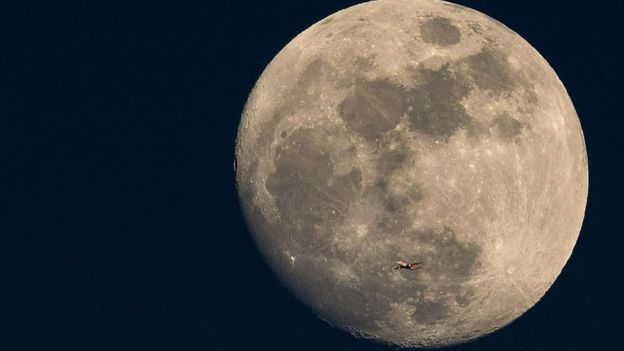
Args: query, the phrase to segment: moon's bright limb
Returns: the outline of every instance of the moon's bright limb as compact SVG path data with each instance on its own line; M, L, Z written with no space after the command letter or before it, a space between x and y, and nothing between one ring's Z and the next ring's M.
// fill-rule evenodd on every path
M355 334L397 345L431 347L458 343L484 335L511 322L536 303L555 280L570 255L579 234L587 198L588 180L586 152L581 128L573 106L561 82L545 60L525 40L500 23L474 10L444 2L417 0L383 0L354 6L325 18L296 37L271 62L258 81L246 105L237 140L237 178L243 211L258 244L275 270L290 288L322 318ZM424 261L424 268L414 271L391 269L396 260Z

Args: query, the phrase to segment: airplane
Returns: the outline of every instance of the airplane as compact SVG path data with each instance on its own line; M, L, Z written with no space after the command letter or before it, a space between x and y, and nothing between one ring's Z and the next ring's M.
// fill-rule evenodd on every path
M422 261L418 262L411 263L407 263L403 261L397 261L395 267L394 265L393 270L406 269L412 270L416 270L422 268L423 262Z

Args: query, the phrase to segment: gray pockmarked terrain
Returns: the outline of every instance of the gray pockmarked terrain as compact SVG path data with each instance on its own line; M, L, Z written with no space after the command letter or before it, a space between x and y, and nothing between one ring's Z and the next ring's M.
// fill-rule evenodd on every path
M586 149L580 124L567 92L551 67L524 39L500 23L474 10L444 2L416 0L383 0L354 6L323 19L296 37L272 60L258 81L246 105L240 126L236 149L238 190L246 219L258 245L277 274L295 294L325 320L356 335L400 346L433 347L465 342L507 325L536 303L553 283L573 250L583 219L588 189ZM424 261L424 267L416 271L392 270L395 260Z

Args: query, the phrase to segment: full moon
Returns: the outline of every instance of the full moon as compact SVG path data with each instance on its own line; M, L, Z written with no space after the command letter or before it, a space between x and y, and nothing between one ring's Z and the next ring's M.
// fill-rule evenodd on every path
M587 157L581 126L569 96L553 69L531 45L503 24L479 12L455 4L431 0L383 0L359 4L331 15L302 32L282 49L264 70L247 101L239 128L236 149L236 173L240 202L248 225L261 252L284 284L322 319L357 336L401 347L437 347L460 343L482 336L505 326L528 310L546 293L570 256L582 226L588 191ZM423 263L419 270L392 269L397 260Z

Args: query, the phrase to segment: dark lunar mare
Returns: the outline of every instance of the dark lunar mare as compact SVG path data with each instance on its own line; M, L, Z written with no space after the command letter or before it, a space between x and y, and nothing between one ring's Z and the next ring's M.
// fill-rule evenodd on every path
M448 46L459 43L461 40L461 34L458 28L451 24L451 19L440 17L436 17L423 23L420 27L420 33L424 42L444 46Z
M517 141L517 137L524 127L523 123L506 114L500 116L490 125L485 125L478 119L468 113L461 102L473 88L472 84L482 89L488 89L494 95L509 93L520 85L528 92L528 98L535 99L533 85L521 74L512 72L501 55L489 50L484 50L455 63L443 65L440 69L434 70L421 67L413 70L413 75L418 84L415 88L404 88L385 79L370 81L361 78L355 79L355 91L338 105L338 112L349 128L372 141L381 139L399 123L403 113L408 116L411 129L437 140L446 141L460 129L466 130L469 136L476 137L495 132L495 136L506 141ZM462 69L465 62L467 69Z

